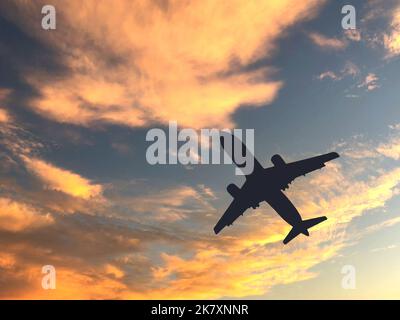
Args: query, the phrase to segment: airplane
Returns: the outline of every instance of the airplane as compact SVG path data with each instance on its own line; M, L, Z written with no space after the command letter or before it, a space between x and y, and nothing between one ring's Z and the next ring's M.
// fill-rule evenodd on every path
M234 199L213 229L217 235L224 227L229 226L249 208L255 209L259 206L260 202L266 201L292 228L283 241L285 245L300 234L309 235L308 229L326 220L326 216L303 220L295 206L291 202L282 191L286 190L291 182L297 178L311 172L324 167L326 162L330 161L339 157L339 153L333 152L290 163L286 163L280 155L276 154L270 159L274 166L264 169L254 156L254 168L252 172L246 176L246 180L241 188L234 184L230 184L226 187L228 192ZM243 142L239 141L239 144L232 143L232 146L242 145L242 151L249 152ZM234 164L240 168L244 164L238 164L234 159L232 148L230 156ZM220 135L220 142L226 153L227 151L224 147L224 142L225 136ZM239 139L231 134L232 140Z

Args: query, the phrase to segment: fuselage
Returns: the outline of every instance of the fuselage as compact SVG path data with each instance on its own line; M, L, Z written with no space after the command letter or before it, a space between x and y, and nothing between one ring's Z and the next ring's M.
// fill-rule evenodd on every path
M255 208L258 207L260 202L264 201L268 202L275 211L288 223L293 226L299 224L302 220L300 214L294 206L281 190L286 188L289 182L284 168L270 167L256 173L248 177L240 190L240 198L246 206Z

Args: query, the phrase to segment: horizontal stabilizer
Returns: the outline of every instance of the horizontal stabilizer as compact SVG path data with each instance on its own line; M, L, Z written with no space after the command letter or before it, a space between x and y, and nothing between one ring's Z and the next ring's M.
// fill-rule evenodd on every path
M309 234L308 229L328 219L324 216L321 217L319 217L306 220L302 221L299 225L294 226L283 241L284 245L288 243L298 235L301 233L307 236L309 236Z

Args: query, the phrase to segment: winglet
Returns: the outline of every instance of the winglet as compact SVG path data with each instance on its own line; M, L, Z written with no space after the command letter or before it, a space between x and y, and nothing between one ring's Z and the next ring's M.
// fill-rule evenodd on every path
M226 226L222 226L222 224L218 223L217 224L214 228L215 235L216 234L217 234Z
M339 154L336 152L331 152L326 154L325 153L323 160L325 162L326 162L330 161L339 157Z

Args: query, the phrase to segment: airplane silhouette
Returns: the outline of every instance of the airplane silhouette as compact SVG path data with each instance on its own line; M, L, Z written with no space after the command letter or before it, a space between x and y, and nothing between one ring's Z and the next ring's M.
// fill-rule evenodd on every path
M288 188L290 183L298 177L324 167L326 162L330 161L339 157L339 153L333 152L326 154L290 163L286 163L280 155L275 155L270 159L274 166L267 168L263 168L259 162L254 157L254 168L251 174L246 176L246 180L242 187L240 188L234 184L230 184L226 187L228 192L233 198L233 200L214 228L215 235L217 234L225 227L233 224L233 222L249 208L256 209L262 201L266 201L292 228L283 241L285 245L301 233L309 237L308 229L328 219L324 216L306 220L302 219L297 209L282 191ZM232 135L232 146L241 145L243 151L251 153L242 142L237 138ZM233 147L232 147L230 156L233 162L240 168L244 164L239 164L235 161ZM227 135L223 136L221 134L220 139L222 147L227 151L224 147L224 140ZM239 140L239 144L235 143L235 139Z

